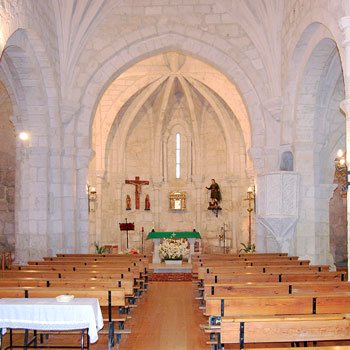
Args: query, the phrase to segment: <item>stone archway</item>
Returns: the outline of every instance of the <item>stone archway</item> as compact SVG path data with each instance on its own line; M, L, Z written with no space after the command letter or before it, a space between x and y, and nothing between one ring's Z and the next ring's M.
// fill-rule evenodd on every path
M171 218L178 217L172 228L185 230L194 226L201 230L204 235L203 243L210 251L218 247L217 236L222 220L231 225L228 239L232 248L236 250L240 241L245 240L246 230L245 225L241 222L240 201L248 182L246 152L250 145L250 129L242 128L250 123L245 105L236 87L218 71L206 64L190 56L175 52L167 52L139 62L119 76L106 90L96 110L92 132L92 145L96 155L90 165L88 180L97 190L99 201L96 211L90 214L91 228L96 232L90 232L90 244L95 241L106 243L118 240L119 246L125 245L119 237L115 235L117 224L126 216L150 230L153 221L163 230L169 230L168 223L172 222ZM123 198L127 195L134 197L125 186L125 179L140 176L145 180L151 181L149 189L153 212L141 214L134 210L124 213L125 207ZM175 130L183 130L185 143L184 155L186 179L176 181L167 163L174 153L167 151L171 145L174 135L170 137L174 125L183 125ZM214 176L219 181L225 194L221 220L213 220L213 215L206 210L208 205L204 197L205 187ZM179 214L166 214L166 194L170 189L185 190L189 195L188 211L180 219ZM212 131L206 124L210 118ZM138 125L143 125L137 132Z
M301 176L300 218L297 225L295 242L297 254L305 258L309 258L315 263L323 263L332 264L333 259L329 252L329 201L333 194L334 154L334 148L345 131L344 118L339 110L339 103L343 99L344 87L341 62L337 46L328 29L318 23L313 23L306 28L296 47L290 68L300 72L298 76L292 77L288 83L289 87L293 86L295 90L289 94L290 108L286 111L294 122L288 126L285 118L284 123L294 137L292 147L295 158L295 169ZM292 111L293 103L292 98L295 98L295 106Z
M49 123L49 100L47 96L46 84L51 84L45 76L46 69L41 70L40 63L45 60L45 54L41 55L41 62L37 60L32 46L41 47L34 34L29 40L30 33L19 28L7 41L3 54L1 65L2 74L6 79L5 83L7 89L10 93L13 110L11 117L16 137L23 131L27 132L29 139L24 142L16 138L16 218L15 225L16 229L15 258L19 263L44 256L50 251L48 247L56 247L57 235L53 235L49 225L48 197L49 189L49 177L48 173L49 157L48 127ZM35 42L34 46L31 39Z

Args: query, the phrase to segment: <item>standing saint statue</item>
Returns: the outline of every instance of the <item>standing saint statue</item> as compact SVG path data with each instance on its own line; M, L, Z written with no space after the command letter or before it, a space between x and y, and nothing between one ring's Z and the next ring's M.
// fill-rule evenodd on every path
M221 193L219 185L215 182L215 179L211 179L212 183L211 183L210 187L206 187L206 189L211 191L211 198L212 202L209 202L209 208L218 207L219 207L219 203L222 199Z
M149 196L147 193L145 200L145 210L150 210L150 201Z
M127 195L126 198L126 210L131 210L131 199L129 195Z

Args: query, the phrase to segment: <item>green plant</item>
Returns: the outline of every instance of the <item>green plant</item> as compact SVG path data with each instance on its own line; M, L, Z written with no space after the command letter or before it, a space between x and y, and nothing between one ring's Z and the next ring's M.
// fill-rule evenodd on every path
M240 249L240 252L242 252L242 251L246 253L254 253L256 250L255 244L251 244L251 245L243 243L239 243L244 247Z
M99 254L103 254L105 252L106 248L107 247L99 246L95 241L95 245L96 253Z

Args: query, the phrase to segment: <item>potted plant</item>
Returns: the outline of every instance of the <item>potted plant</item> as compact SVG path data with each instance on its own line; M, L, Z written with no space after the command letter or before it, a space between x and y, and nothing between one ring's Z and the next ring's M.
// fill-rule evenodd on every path
M188 244L187 240L183 239L176 240L174 239L164 239L160 245L159 246L159 252L161 256L165 261L166 264L182 264L182 259L189 254Z
M98 254L102 254L106 251L106 247L101 246L97 245L99 244L95 242L95 247L97 255Z
M256 247L255 244L251 244L251 246L248 242L248 244L243 243L239 243L244 247L240 249L240 252L243 252L248 254L253 253L256 251Z

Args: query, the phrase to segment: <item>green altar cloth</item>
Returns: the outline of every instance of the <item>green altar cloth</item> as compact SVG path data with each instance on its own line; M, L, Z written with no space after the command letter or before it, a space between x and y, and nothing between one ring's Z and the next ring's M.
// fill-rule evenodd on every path
M201 238L199 232L195 232L191 231L189 232L150 232L147 237L147 239L152 239L171 238Z

